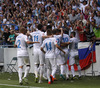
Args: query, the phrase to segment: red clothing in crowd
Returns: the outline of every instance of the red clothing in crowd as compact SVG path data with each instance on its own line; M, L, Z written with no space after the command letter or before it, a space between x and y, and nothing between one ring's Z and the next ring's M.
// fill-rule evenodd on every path
M77 29L79 33L79 35L80 41L86 41L87 40L86 37L85 33L81 33L79 32L83 31L83 29L79 27L77 27Z

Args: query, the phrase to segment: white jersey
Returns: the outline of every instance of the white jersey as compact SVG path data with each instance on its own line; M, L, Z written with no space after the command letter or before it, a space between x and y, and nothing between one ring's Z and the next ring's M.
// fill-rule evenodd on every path
M28 41L27 36L21 33L22 34L19 34L16 38L15 44L17 45L17 56L28 56L27 46L26 42Z
M46 38L43 42L42 46L40 46L44 48L45 46L46 55L45 53L45 58L55 58L55 46L57 43L55 38Z
M74 37L72 38L70 38L70 42L71 44L69 46L70 51L77 51L78 49L78 39Z
M62 42L67 43L65 42L69 42L70 38L68 34L63 34ZM65 50L67 47L64 47ZM62 48L63 48L63 47L62 46Z
M61 41L62 37L61 35L54 35L54 38L56 38L56 41L59 46L60 46ZM57 55L60 54L60 51L57 47L55 51L55 52Z
M40 49L40 48L42 44L43 40L42 36L45 34L39 30L31 33L30 33L32 37L33 42L38 42L40 43L35 43L33 44L34 48L34 50Z

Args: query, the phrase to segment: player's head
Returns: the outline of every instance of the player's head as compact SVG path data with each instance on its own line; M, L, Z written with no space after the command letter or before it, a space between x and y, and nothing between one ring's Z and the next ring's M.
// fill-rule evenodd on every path
M52 30L52 26L51 25L47 25L47 30Z
M48 29L50 30L47 30L47 35L50 36L52 35L52 30Z
M55 35L56 35L56 29L54 29L53 31L52 29L52 34Z
M76 33L75 32L71 32L71 37L75 37Z
M37 30L42 30L43 27L42 24L38 24L37 28L39 29Z
M27 33L27 29L23 27L20 28L20 33L26 34Z
M68 30L67 29L63 29L64 34L68 34Z
M61 30L60 29L56 29L57 32L56 33L57 35L61 34Z

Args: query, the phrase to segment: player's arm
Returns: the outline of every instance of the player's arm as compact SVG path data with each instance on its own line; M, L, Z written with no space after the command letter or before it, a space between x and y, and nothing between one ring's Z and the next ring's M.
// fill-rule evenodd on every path
M44 47L41 47L41 51L44 53L46 53L43 48Z
M28 41L25 43L30 44L39 43L41 42L36 42Z
M47 53L44 51L45 44L45 41L43 41L43 42L40 49L43 53Z
M64 52L58 44L56 44L56 47L65 54L65 50Z
M61 32L61 36L63 39L63 28L60 28Z
M71 42L64 42L66 43L62 42L60 46L64 47L68 46Z
M51 37L53 37L53 35L49 36L42 36L43 39Z
M28 32L27 31L26 35L31 37L32 39L32 34Z
M15 41L14 47L16 48L17 46L17 42Z

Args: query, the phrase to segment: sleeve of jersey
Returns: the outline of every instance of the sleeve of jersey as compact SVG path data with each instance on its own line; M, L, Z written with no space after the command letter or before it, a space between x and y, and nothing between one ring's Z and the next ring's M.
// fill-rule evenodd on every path
M56 45L57 44L57 40L55 38L54 40L54 44Z
M29 41L27 36L25 34L24 38L25 42Z
M73 42L71 38L69 41L71 44Z

